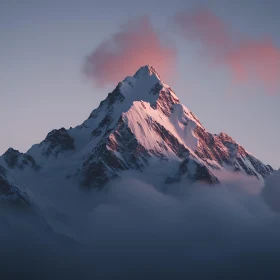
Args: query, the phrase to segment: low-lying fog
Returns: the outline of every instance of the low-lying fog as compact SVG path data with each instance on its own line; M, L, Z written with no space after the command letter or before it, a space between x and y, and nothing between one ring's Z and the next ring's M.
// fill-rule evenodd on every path
M214 187L196 184L189 186L178 184L165 186L153 185L137 179L125 178L113 181L102 191L94 191L75 195L63 212L60 207L39 205L34 213L20 213L15 209L0 209L0 279L7 279L173 279L280 279L280 214L280 171L266 180L265 186L257 180L239 175L225 177L221 185Z

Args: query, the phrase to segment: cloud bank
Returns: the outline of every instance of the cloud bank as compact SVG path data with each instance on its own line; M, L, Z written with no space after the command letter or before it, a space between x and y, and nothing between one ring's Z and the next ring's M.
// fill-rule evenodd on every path
M144 279L215 279L268 279L279 279L280 235L280 216L269 208L260 194L261 187L258 181L240 178L224 180L221 186L214 188L196 184L191 186L181 185L171 185L163 190L161 185L155 186L142 181L128 178L114 181L108 186L105 192L93 193L87 202L92 208L80 214L78 218L74 219L80 206L76 199L71 212L60 214L54 210L51 218L46 211L42 218L32 217L17 217L21 224L11 219L11 213L0 212L0 247L1 279ZM44 218L49 221L50 227L43 226L40 220ZM81 206L86 201L80 201Z
M108 85L115 84L123 79L128 75L133 75L141 66L149 64L153 65L160 72L163 77L169 76L173 72L176 56L176 51L170 47L162 44L159 35L153 27L148 17L144 16L135 20L131 20L121 27L119 31L103 42L87 57L84 69L84 72L88 78L92 79L98 86L102 87Z
M267 38L256 40L252 38L236 38L235 34L228 24L209 10L198 10L195 12L181 12L176 15L174 21L183 36L188 40L196 40L201 43L204 55L212 57L215 63L221 63L227 67L231 74L234 82L238 84L249 84L253 82L263 87L268 95L279 93L280 87L280 48L273 43L271 39Z
M266 185L262 192L262 195L264 199L267 203L274 211L279 212L280 212L280 169L279 171L274 174L274 175L269 177L266 181Z

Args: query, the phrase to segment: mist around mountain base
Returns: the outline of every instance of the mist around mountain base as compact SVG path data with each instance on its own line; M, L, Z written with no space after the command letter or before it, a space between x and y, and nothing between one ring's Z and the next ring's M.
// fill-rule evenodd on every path
M32 211L20 212L13 208L1 208L0 217L0 261L1 265L0 274L1 279L188 279L261 279L279 279L280 235L280 217L275 202L279 200L280 172L267 178L264 184L258 180L244 175L224 176L221 184L214 187L198 183L163 185L151 178L144 180L128 173L120 179L113 180L101 190L84 191L77 189L64 194L67 207L63 207L62 193L57 192L60 204L50 201L41 205L36 205Z

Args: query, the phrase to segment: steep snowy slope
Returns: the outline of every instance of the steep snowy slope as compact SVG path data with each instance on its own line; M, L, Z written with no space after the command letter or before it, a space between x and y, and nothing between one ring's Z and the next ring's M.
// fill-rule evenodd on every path
M32 203L27 194L21 191L14 183L12 179L9 175L7 170L2 166L0 164L0 209L4 206L12 206L24 208L28 208L32 206Z
M140 68L133 77L128 77L117 86L98 107L94 110L83 124L68 130L64 128L50 132L42 143L35 145L24 155L10 148L0 159L0 164L11 172L16 179L17 185L23 182L27 185L44 185L48 181L50 186L58 188L62 185L72 184L90 187L101 187L112 178L116 178L130 171L137 171L143 178L152 172L163 182L169 183L187 180L202 181L212 184L219 183L219 178L214 175L216 170L225 170L235 172L241 172L262 179L275 171L270 166L266 165L249 153L229 136L224 133L217 135L207 132L195 115L182 104L171 88L162 81L153 67L145 66Z

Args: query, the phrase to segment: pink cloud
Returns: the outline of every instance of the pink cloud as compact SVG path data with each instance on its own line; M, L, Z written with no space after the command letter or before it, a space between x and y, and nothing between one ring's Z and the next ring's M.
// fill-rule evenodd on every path
M200 10L191 14L182 12L177 14L175 18L175 22L180 29L180 30L187 39L194 39L199 40L209 48L213 51L229 48L228 47L231 43L231 38L225 25L222 21L213 14L207 10Z
M248 82L253 79L261 82L267 91L268 95L273 93L280 89L280 49L273 44L269 39L268 41L256 42L252 41L244 42L235 49L230 52L225 58L225 62L230 68L234 76L236 82L242 83L243 82Z
M121 27L120 31L107 40L102 42L87 58L84 70L85 74L95 82L99 86L104 86L114 84L122 80L128 75L133 75L141 66L149 64L154 66L157 69L161 76L166 77L170 75L174 69L176 54L175 50L162 44L159 36L154 29L148 17L143 17L130 21Z
M229 26L221 19L208 10L200 10L192 14L188 13L180 13L176 15L175 22L183 35L186 39L199 41L202 45L202 49L213 58L215 62L223 63L229 70L232 75L234 82L239 84L252 83L263 86L268 94L274 94L280 90L280 48L274 44L270 39L255 40L251 38L246 38L235 40L233 32Z

